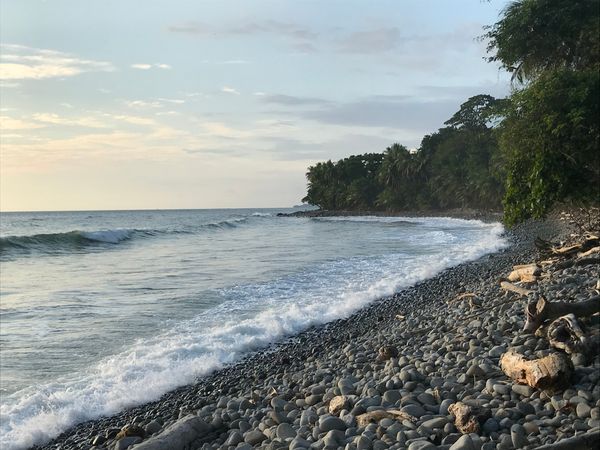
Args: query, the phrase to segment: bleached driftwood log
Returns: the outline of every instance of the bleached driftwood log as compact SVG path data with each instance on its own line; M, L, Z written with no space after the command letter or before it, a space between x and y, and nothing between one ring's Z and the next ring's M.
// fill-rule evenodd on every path
M569 354L578 353L585 353L587 350L587 339L576 318L573 314L568 314L553 321L549 326L547 331L547 335L550 345L555 348L562 350Z
M508 281L513 282L519 281L528 282L534 282L541 273L541 268L535 263L530 264L522 265L517 265L513 266L513 270L507 277Z
M504 290L516 293L522 296L526 296L534 292L532 291L515 285L507 281L501 281L500 283L500 287Z
M553 321L558 318L569 314L573 314L577 317L587 317L600 312L600 296L595 296L586 301L570 303L566 302L549 302L540 294L538 299L531 302L527 305L525 310L526 320L524 331L534 333L545 321Z
M573 372L573 366L569 357L563 353L554 353L542 358L532 360L528 360L522 355L512 350L503 354L500 359L500 367L505 374L520 384L525 384L538 389L559 389L565 386L569 381Z

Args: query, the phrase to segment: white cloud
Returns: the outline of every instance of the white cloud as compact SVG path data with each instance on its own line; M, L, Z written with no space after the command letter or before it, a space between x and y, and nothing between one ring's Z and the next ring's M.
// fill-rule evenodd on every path
M35 121L45 123L56 125L71 126L75 126L93 128L104 128L107 126L98 120L92 117L66 118L53 113L35 113L32 117Z
M134 100L130 101L125 101L126 106L135 109L157 108L161 108L163 106L161 102L157 101Z
M159 69L168 70L172 68L170 65L162 63L151 64L145 63L135 63L137 64L133 64L129 67L140 70L148 70L152 68L157 68Z
M8 116L0 116L0 130L20 130L42 128L47 126L39 123L31 122L20 119L13 118ZM5 137L4 133L2 137Z
M81 59L69 54L52 50L34 48L11 44L2 44L0 48L0 80L15 80L30 79L37 80L51 78L71 77L85 72L100 71L111 71L115 69L110 63L106 62Z
M240 92L238 91L234 88L226 86L223 86L221 90L222 92L231 94L240 95Z
M152 119L143 117L127 115L109 115L113 118L117 120L136 125L143 125L147 126L154 125L157 123Z

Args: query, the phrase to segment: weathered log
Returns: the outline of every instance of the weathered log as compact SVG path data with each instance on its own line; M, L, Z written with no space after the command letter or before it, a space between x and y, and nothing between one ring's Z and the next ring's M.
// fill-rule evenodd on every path
M390 418L396 420L408 420L414 423L418 420L416 418L402 411L394 409L388 410L378 410L361 414L356 417L357 424L359 428L366 427L370 423L374 422L378 422L385 418Z
M557 442L537 447L537 450L592 450L597 449L600 444L600 431L594 431L596 432L587 433L561 440Z
M582 252L578 253L577 256L579 258L586 257L592 254L596 253L600 253L600 246L595 246L597 247L594 247L589 250Z
M459 432L465 434L476 433L480 433L481 424L491 416L491 412L488 410L484 410L479 408L473 407L461 402L457 402L450 405L447 411L455 417L455 426Z
M502 370L506 375L520 384L526 384L536 389L551 390L562 389L569 381L573 372L573 366L569 357L563 353L553 353L542 358L532 360L528 360L522 355L512 350L503 354L500 359L500 366Z
M571 313L578 317L586 317L594 314L600 312L600 296L595 296L586 301L570 303L564 302L548 302L541 294L536 301L532 301L527 305L525 310L526 318L526 322L524 327L524 331L533 333L546 321L552 321L560 317Z
M526 296L532 293L533 293L533 291L517 286L507 281L501 281L500 283L500 287L505 290L508 291L516 293L522 296Z
M447 303L448 305L453 303L458 302L466 298L476 297L478 295L474 293L464 293L459 295L453 299L448 300Z
M528 282L531 280L535 280L535 278L541 274L541 269L537 264L533 263L532 264L522 265L518 265L513 267L513 271L509 274L507 278L509 282L524 281Z
M547 331L547 335L550 345L555 348L562 350L569 354L578 353L586 353L587 349L587 338L584 332L581 328L574 314L568 314L553 321L549 326Z
M583 266L593 264L600 264L600 257L587 257L579 259L571 259L560 262L552 266L553 271L561 270L572 267L577 266Z

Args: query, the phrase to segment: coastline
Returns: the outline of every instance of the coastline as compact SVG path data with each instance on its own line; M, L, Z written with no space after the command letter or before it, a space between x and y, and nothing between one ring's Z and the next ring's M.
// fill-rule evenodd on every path
M485 222L502 222L503 215L502 211L489 210L462 209L418 210L387 211L339 210L324 210L320 209L314 210L303 210L290 213L279 213L278 216L283 217L323 217L346 216L370 216L393 217L446 217L473 220L481 220Z
M201 379L197 383L174 390L157 401L129 409L114 416L79 424L40 448L90 448L125 448L126 438L131 445L142 440L133 432L118 441L112 439L122 428L154 430L154 435L169 434L165 429L184 422L190 413L202 421L186 448L248 448L261 445L267 448L337 448L350 444L351 448L412 448L413 444L426 441L441 448L450 448L452 439L459 438L441 409L446 400L481 395L486 386L485 380L461 380L460 375L475 364L506 386L506 378L497 373L495 348L514 344L522 327L524 299L516 299L501 312L512 319L481 317L464 326L462 338L452 342L453 320L470 311L447 307L446 301L462 293L477 291L485 306L501 296L497 281L515 264L531 262L537 253L532 240L537 236L547 239L566 237L572 231L567 223L552 217L544 221L530 221L508 232L510 244L507 249L446 270L434 277L375 302L347 318L312 328ZM379 435L381 427L369 425L361 430L353 420L359 411L397 403L401 407L417 405L423 413L413 428L407 424L394 435L396 443L389 443ZM348 412L340 422L328 418L328 399L345 391L348 396ZM492 449L512 434L499 424L495 431L481 433L480 444ZM442 367L438 370L431 360L440 344L446 353L464 354L462 372L440 355ZM385 345L395 346L400 357L386 363L376 361L378 349ZM545 412L545 403L539 394L530 401L519 399L532 407L523 410ZM557 435L547 433L529 437L533 446L557 440ZM432 404L430 397L434 386L442 389L443 402ZM473 340L480 341L476 351L466 358ZM454 386L446 385L440 379L449 378ZM400 313L407 320L400 322L395 317ZM335 422L337 427L331 428L325 422ZM483 214L478 217L466 217L486 220ZM443 424L442 430L432 426ZM296 433L292 440L290 428ZM540 430L544 424L534 424ZM559 428L550 424L546 428Z

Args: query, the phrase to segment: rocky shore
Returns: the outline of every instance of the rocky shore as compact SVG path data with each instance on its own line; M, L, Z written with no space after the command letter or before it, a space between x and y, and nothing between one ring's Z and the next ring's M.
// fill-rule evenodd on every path
M429 449L594 448L600 436L600 359L597 347L590 355L571 354L574 371L562 390L544 391L511 381L500 369L500 358L510 348L532 358L549 354L548 339L523 332L528 297L500 290L499 279L506 277L514 265L531 263L540 257L533 241L537 237L553 241L568 241L584 222L599 224L597 216L584 213L575 216L555 215L544 221L524 223L507 234L511 244L506 250L447 270L435 277L376 302L348 318L311 329L176 391L167 394L158 401L127 410L117 415L78 425L40 449L150 450L163 449L327 449L366 450L403 449L416 450ZM592 264L551 270L528 288L550 300L581 302L598 295L598 264ZM462 434L457 427L455 405L460 403L482 412L474 432ZM477 302L451 301L466 293L475 293ZM585 323L591 330L595 326L592 320Z

